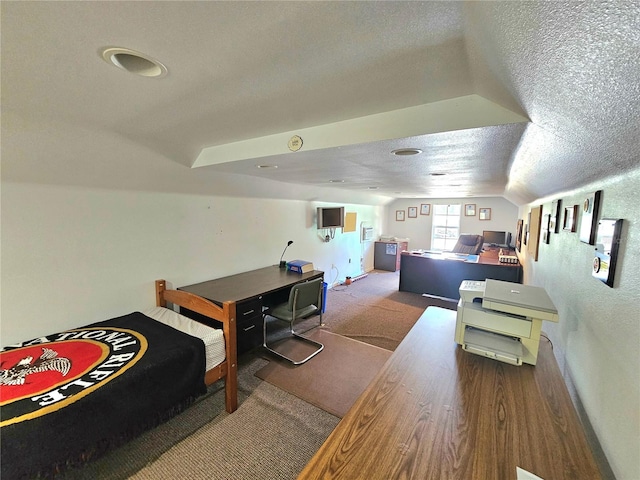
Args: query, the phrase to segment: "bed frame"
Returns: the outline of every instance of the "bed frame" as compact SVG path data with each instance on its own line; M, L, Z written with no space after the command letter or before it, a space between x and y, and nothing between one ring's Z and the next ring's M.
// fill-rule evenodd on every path
M156 280L156 305L167 308L167 303L172 303L216 320L223 324L223 330L226 356L225 361L205 373L205 385L210 385L219 380L225 378L225 407L227 412L232 413L237 409L237 351L236 328L236 304L232 301L224 302L221 307L208 300L189 292L166 289L166 280Z

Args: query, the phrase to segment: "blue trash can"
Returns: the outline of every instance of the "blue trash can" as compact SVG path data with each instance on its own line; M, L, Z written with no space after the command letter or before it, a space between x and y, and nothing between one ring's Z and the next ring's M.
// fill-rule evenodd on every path
M325 313L326 307L326 300L328 284L325 282L322 283L323 290L322 301L322 305L321 309L322 313Z

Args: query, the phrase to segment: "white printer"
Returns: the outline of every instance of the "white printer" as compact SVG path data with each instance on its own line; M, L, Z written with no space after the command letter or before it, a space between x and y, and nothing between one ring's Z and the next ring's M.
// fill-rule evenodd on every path
M486 281L464 280L459 287L460 298L457 309L455 340L466 351L515 365L526 363L536 365L542 320L558 322L557 310L544 289L510 282L487 279Z

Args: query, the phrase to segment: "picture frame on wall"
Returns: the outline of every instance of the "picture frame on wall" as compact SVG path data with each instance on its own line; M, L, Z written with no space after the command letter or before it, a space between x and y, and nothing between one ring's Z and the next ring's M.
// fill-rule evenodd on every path
M520 218L517 222L516 235L515 247L517 251L521 251L523 232L524 220Z
M623 223L623 219L611 219L603 218L598 223L595 243L596 247L592 265L592 273L593 277L601 281L608 286L614 289L615 273L617 265L621 239L621 232Z
M465 204L465 216L475 216L476 214L476 204Z
M563 229L565 231L572 232L576 232L576 223L578 211L578 205L566 206L564 210Z
M420 210L420 214L423 215L430 215L430 210L431 204L421 204Z
M602 191L600 190L588 195L583 202L579 236L580 241L591 245L595 245L596 233L598 226L598 218Z
M417 218L417 207L408 207L408 218Z
M560 229L561 221L561 206L563 200L559 199L552 202L551 207L550 219L549 226L549 231L552 233L559 233Z
M550 223L551 215L546 213L543 217L542 222L542 239L543 243L548 244L550 243Z
M405 211L403 210L396 210L396 221L404 221L405 219Z
M479 219L482 220L491 220L491 208L480 208L479 211Z

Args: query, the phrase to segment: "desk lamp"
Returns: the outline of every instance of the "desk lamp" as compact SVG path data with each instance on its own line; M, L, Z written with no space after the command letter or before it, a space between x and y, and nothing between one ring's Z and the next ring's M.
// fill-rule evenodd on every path
M283 260L284 254L286 250L293 242L292 240L289 240L283 251L279 264L279 268L282 269L286 268L286 261Z

